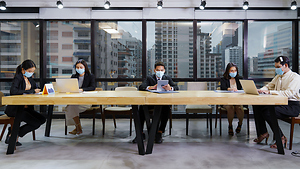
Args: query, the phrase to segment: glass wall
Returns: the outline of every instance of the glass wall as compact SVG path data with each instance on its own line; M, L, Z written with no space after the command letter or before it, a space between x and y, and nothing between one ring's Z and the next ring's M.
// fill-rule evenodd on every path
M274 61L278 56L283 55L289 57L292 63L292 21L249 21L248 40L248 76L251 78L272 78L275 76L275 72Z
M34 75L35 78L39 78L39 27L38 22L34 21L0 21L0 31L1 29L0 36L0 78L13 78L15 71L16 67L24 61L24 60L29 59L33 60L36 64L37 68Z
M193 78L193 22L191 21L148 21L147 24L147 74L149 75L154 73L154 66L155 62L160 61L164 62L166 69L166 74L174 78Z
M91 42L90 21L47 21L47 29L46 27L47 33L47 78L52 78L63 77L68 78L75 72L74 65L76 61L80 59L84 59L88 63L89 69L91 64Z
M226 21L222 22L214 22L202 21L197 23L197 72L198 78L217 78L222 76L226 67L228 63L232 62L236 64L240 71L240 75L242 75L243 65L243 22L230 22ZM208 84L208 89L216 90L216 86L211 86L211 84Z
M91 21L46 21L47 49L46 77L41 80L52 81L48 78L64 77L68 78L75 72L74 63L81 58L87 61L90 69L94 63L92 72L97 76L97 86L107 90L112 90L120 86L139 86L141 82L135 82L135 78L142 78L142 70L146 70L147 75L154 74L154 63L161 60L166 66L166 74L174 78L191 78L195 80L203 78L208 79L208 90L216 90L220 83L210 81L210 78L218 78L222 76L227 63L232 62L237 63L241 77L245 66L248 70L248 77L257 80L257 87L263 86L266 82L260 82L259 78L274 78L274 59L280 55L287 55L292 61L292 21L248 21L248 65L243 65L243 21L198 21L196 28L196 39L193 39L193 21L146 21L147 31L142 30L142 21L96 21L93 28L91 28ZM24 59L31 59L36 63L37 67L34 77L40 78L39 72L40 62L39 21L0 21L0 79L12 79L16 68ZM11 83L1 81L0 90L8 96ZM193 53L194 46L197 52L197 77L193 77L194 66ZM146 67L142 67L142 43L146 43ZM181 80L178 84L180 90L187 90L187 82ZM185 106L173 106L173 112L185 112ZM91 46L91 35L92 29L94 33L94 46ZM146 42L142 42L143 31L147 36ZM92 64L92 47L95 60ZM114 79L107 83L108 78ZM300 54L300 42L299 44L299 56Z
M96 22L94 30L95 29L96 34L95 37L95 60L96 74L97 78L142 78L142 21L115 21L113 22Z

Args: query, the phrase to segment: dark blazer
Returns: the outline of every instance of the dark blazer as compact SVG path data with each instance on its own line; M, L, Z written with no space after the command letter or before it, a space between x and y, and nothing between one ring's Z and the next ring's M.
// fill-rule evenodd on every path
M92 74L88 74L86 73L85 72L84 77L83 83L81 87L83 90L84 91L94 91L96 87L95 78L96 77ZM73 74L71 77L71 78L75 78L79 79L79 74L75 73L77 74Z
M30 94L34 94L35 92L34 90L38 88L38 87L32 77L28 78L29 81L31 85L31 89L29 90L25 90L26 86L26 84L23 76L22 73L19 73L18 75L17 73L12 82L12 85L10 89L10 95L17 95ZM14 117L16 113L17 109L17 106L9 105L8 105L5 110L5 114L6 114L10 117ZM34 106L29 104L28 109L33 110L34 110Z
M227 79L223 77L222 76L220 83L221 81L221 90L228 90L226 89L230 88L230 83L229 79ZM242 87L240 83L241 82L238 80L243 78L239 76L238 78L237 76L235 77L237 88L238 90L242 90Z
M147 76L146 80L144 80L142 84L139 86L139 90L141 90L145 91L148 86L153 86L157 84L157 79L155 74ZM163 75L162 80L169 80L169 84L172 88L173 87L174 90L179 90L178 86L174 83L171 77L167 75Z

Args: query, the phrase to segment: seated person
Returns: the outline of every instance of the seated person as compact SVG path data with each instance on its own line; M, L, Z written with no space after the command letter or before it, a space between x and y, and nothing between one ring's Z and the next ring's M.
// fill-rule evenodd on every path
M157 62L154 67L156 69L154 70L155 74L147 76L146 80L139 86L139 90L145 91L146 90L156 90L157 88L157 81L160 80L168 80L169 84L162 87L166 90L170 90L174 91L179 89L177 85L175 84L170 76L164 75L165 71L165 66L163 62ZM158 130L155 137L155 142L158 143L162 143L162 133L166 132L165 131L165 128L169 117L169 113L171 106L169 105L163 105L161 111L160 121L159 123ZM139 106L139 112L141 123L142 128L143 128L145 120L144 109L143 111L143 106ZM152 109L155 107L153 106L148 106L148 109ZM131 142L136 143L136 138ZM145 136L143 132L143 139L145 139Z
M35 82L32 77L33 74L36 69L36 67L35 63L31 60L25 60L23 63L16 68L16 72L10 89L10 95L14 95L33 94L38 93L41 91L40 90ZM28 133L39 128L40 126L46 122L46 118L35 110L33 105L25 105L22 113L22 117L21 122L25 122L25 124L21 126L19 130L18 137L23 137ZM17 106L9 105L8 105L5 110L5 114L10 117L15 117L15 116L17 112ZM5 142L7 145L11 136L11 127L8 128L8 133ZM23 145L21 143L17 141L15 146L19 146Z
M239 79L241 79L241 77L239 75L238 68L236 64L232 63L228 63L226 69L226 70L221 79L221 90L235 91L243 89L242 88ZM240 133L243 121L244 115L243 106L241 105L225 105L223 106L227 111L227 116L229 125L228 128L228 134L231 136L235 135L234 134L233 130L232 123L234 116L235 111L239 120L238 125L235 131L237 132L235 133Z
M280 119L285 118L298 116L300 111L300 107L299 103L300 99L299 91L300 87L300 78L299 74L291 71L289 67L289 61L288 57L284 56L280 56L275 59L275 71L277 75L272 79L272 81L260 89L258 89L258 93L263 93L288 97L288 105L279 105L275 106L275 111L276 117ZM274 125L270 119L270 113L268 107L263 105L253 105L253 110L256 128L257 138L253 141L259 143L266 139L266 143L269 136L266 126L266 121L270 126L273 132L274 131L273 127ZM287 140L279 127L280 132L280 136L285 147L287 144ZM277 148L276 142L275 144L271 145L271 148Z
M85 60L81 59L75 63L75 68L76 74L71 75L71 78L77 78L78 80L79 87L81 92L84 91L92 91L96 89L95 76L91 73L90 72L88 66ZM65 110L66 121L67 125L75 125L75 129L73 131L69 132L69 134L78 135L82 133L82 128L81 123L79 117L79 113L83 112L93 106L91 105L67 105L66 109Z

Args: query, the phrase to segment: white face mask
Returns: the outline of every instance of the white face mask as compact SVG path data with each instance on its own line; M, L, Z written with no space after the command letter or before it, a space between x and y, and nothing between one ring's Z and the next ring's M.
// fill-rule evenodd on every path
M162 78L164 74L164 71L156 71L156 76L160 78Z

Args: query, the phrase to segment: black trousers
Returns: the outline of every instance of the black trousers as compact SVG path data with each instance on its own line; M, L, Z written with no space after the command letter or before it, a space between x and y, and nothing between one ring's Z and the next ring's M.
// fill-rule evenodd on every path
M24 112L22 114L22 121L27 123L20 127L19 134L18 136L22 137L24 136L28 133L39 128L40 126L46 122L46 118L42 115L36 111L31 109L25 108L24 107Z
M160 120L158 126L158 131L162 131L163 134L165 131L165 130L167 123L169 117L170 105L165 105L163 106L162 107L161 111ZM145 116L143 106L145 105L141 105L140 107L139 105L139 113L142 129L144 128ZM150 110L154 108L154 106L148 106L148 110Z
M257 136L258 137L263 134L267 132L266 122L269 124L272 130L273 131L274 131L273 124L270 119L270 112L268 108L268 106L262 105L255 105L254 107L253 105L253 110L256 128ZM300 111L300 106L298 101L290 101L289 100L288 105L283 105L275 106L275 112L276 116L278 119L282 119L290 117L296 117L299 115ZM284 135L279 127L280 135L281 138Z

